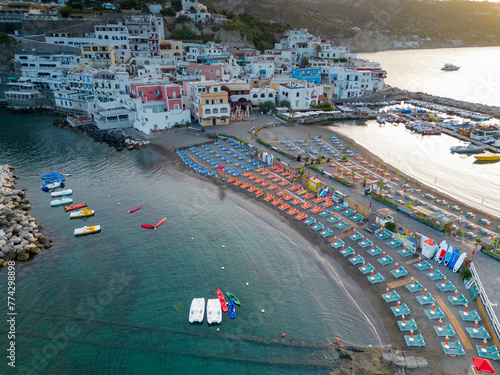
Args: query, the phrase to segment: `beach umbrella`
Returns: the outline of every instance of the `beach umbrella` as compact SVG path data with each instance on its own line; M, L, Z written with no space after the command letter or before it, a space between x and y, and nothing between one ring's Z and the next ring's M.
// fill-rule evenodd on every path
M425 288L424 291L424 297L427 297L427 288Z
M449 348L449 344L448 346L449 341L449 337L447 334L445 338L446 339L445 346L445 348Z
M411 329L410 332L410 340L413 341L414 340L413 335L413 329Z
M472 357L473 365L475 366L476 370L484 373L488 373L495 374L495 371L489 360L484 358Z
M419 264L421 264L422 260L421 256L419 256Z
M388 298L389 296L389 287L386 287L386 294Z
M483 345L481 350L484 352L486 352L486 348L487 340L486 338L484 339L483 340Z
M439 321L439 330L442 330L442 318L440 318Z
M400 325L405 326L405 315L402 315L402 324Z
M434 314L435 308L435 303L432 303L432 310L431 310Z
M474 332L475 331L477 331L478 324L478 320L475 320Z

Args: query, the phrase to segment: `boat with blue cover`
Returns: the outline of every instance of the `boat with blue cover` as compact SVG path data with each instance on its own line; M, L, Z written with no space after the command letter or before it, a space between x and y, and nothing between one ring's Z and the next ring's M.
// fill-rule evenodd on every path
M63 177L65 176L61 173L57 172L55 173L45 174L40 177L45 180L51 178Z
M230 299L229 298L228 309L231 320L235 318L235 306L232 300Z

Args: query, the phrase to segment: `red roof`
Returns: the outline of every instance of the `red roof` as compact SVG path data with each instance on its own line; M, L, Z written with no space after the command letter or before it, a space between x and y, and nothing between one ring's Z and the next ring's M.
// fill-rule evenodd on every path
M495 370L493 368L490 361L487 359L472 357L472 358L474 365L478 371L481 371L487 373L495 374Z

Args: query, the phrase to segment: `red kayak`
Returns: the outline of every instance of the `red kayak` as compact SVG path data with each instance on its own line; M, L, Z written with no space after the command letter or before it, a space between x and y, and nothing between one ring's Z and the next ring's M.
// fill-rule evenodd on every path
M164 218L160 220L154 228L155 229L165 222L166 220L166 218Z
M155 228L155 226L148 224L142 224L140 225L144 228L151 229Z
M84 202L84 203L73 204L69 206L63 207L64 211L69 211L79 209L87 206L87 203Z
M227 304L226 302L223 293L219 290L221 289L217 289L217 296L221 304L221 307L224 312L227 312L228 310Z
M128 213L132 213L142 208L142 206L138 206L140 207L137 207L133 209L128 211Z

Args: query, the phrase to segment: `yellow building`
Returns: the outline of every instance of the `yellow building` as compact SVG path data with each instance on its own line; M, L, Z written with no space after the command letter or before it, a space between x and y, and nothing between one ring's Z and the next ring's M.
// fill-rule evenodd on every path
M162 59L166 59L175 58L182 59L183 57L183 45L182 41L172 40L161 40L160 43L160 56Z
M116 65L115 54L115 49L113 45L81 45L81 63L88 67L101 68L105 68Z
M194 117L202 126L221 125L225 125L229 124L230 106L228 99L228 92L223 90L218 82L214 81L205 81L201 82L188 82L186 86L188 97L191 102L190 108L192 117Z

